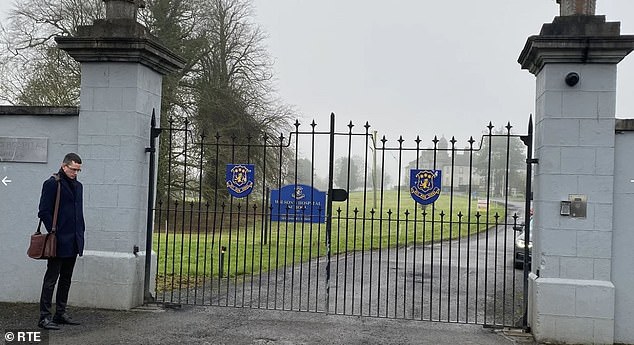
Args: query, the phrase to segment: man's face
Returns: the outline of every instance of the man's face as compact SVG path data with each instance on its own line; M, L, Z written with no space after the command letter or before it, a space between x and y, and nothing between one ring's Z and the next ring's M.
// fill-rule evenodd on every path
M63 163L62 168L65 174L71 179L76 179L77 175L81 170L81 164L71 161L71 163L69 164L64 164Z

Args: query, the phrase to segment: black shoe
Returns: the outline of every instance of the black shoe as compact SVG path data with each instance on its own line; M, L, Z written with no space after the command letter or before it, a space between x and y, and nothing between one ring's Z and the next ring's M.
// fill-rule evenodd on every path
M60 328L57 323L48 318L44 318L38 323L38 327L49 330L59 330Z
M53 322L57 323L58 324L76 325L80 325L80 323L76 321L74 321L71 317L66 314L60 315L62 316L57 315L53 318Z

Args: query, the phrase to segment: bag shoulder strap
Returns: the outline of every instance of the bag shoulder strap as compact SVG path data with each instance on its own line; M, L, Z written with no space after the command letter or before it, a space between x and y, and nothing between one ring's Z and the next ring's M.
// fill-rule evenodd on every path
M57 174L53 174L53 176L57 182L57 189L55 205L53 217L53 220L51 233L55 233L57 228L57 221L59 208L61 189L61 180L60 176L56 173Z

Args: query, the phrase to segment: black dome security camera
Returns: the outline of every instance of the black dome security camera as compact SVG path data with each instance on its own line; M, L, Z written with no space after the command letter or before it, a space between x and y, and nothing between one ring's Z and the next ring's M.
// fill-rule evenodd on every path
M566 75L565 80L566 84L571 87L575 86L578 82L579 82L580 78L579 74L575 72L571 72Z

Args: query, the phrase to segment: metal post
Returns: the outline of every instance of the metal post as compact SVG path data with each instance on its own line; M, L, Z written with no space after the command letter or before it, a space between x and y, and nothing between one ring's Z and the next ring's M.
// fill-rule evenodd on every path
M525 229L524 233L525 237L523 276L523 301L524 313L523 315L522 326L525 330L528 329L528 276L529 274L528 265L530 233L530 212L532 196L532 164L538 162L532 158L533 130L533 125L532 114L529 119L528 130L528 135L520 137L527 147L526 172L525 210L524 220L525 219Z
M332 218L333 189L334 167L335 122L335 114L331 112L330 125L330 140L329 163L328 195L327 196L326 225L326 243L327 253L326 276L326 299L325 303L326 307L326 313L330 313L330 307L329 303L330 297L331 250L331 240Z
M377 131L375 130L374 129L372 138L373 146L373 168L372 172L373 190L373 208L376 209L377 207L377 189L376 182L377 184L376 177L376 149Z
M220 250L219 263L219 278L223 278L224 276L224 257L227 249L225 246L221 246Z
M150 291L150 279L152 243L153 223L153 211L155 192L155 171L156 149L156 138L160 135L161 129L156 127L156 122L155 111L153 108L151 121L150 140L150 147L146 148L146 152L150 153L149 162L148 200L147 211L147 228L146 237L145 260L144 283L144 303L150 303L155 301Z
M263 225L262 234L263 244L267 245L268 234L267 236L268 223L270 215L269 216L270 199L269 201L270 192L270 188L266 187L265 203L264 212L264 221Z

